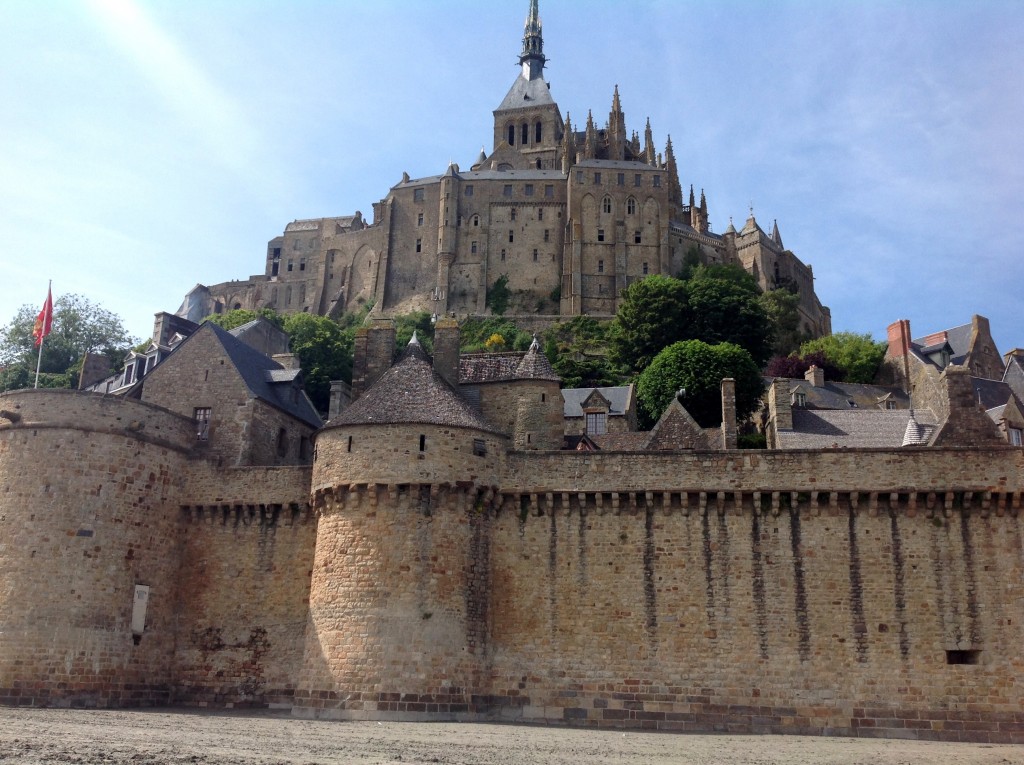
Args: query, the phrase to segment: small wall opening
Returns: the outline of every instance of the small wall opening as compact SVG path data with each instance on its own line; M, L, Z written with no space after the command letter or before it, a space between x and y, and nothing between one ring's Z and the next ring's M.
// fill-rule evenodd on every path
M419 437L419 451L424 453L426 444L426 436L422 434Z
M975 665L980 663L981 650L946 650L946 665Z

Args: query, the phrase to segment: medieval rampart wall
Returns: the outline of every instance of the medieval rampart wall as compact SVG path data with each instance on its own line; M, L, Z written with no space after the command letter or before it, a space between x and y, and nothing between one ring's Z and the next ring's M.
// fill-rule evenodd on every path
M182 522L181 566L178 581L180 590L179 633L175 661L175 702L204 706L290 706L301 663L308 612L309 587L317 525L308 503L311 467L246 467L219 469L207 463L193 465L185 491L188 504L178 509Z
M0 598L0 703L19 704L133 705L167 703L170 698L178 556L178 514L173 511L183 483L192 430L190 421L160 408L130 400L64 391L21 391L0 396ZM133 638L132 619L137 584L149 586L143 632Z

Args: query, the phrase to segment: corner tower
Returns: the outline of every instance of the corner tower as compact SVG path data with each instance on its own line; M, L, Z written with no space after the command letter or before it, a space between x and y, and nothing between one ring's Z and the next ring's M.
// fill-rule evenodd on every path
M543 74L547 59L543 51L543 35L537 0L531 0L529 13L524 26L523 45L519 58L520 73L500 105L494 112L494 150L507 146L517 151L524 161L516 167L498 167L493 169L512 169L535 168L556 169L560 166L559 149L562 138L563 122L557 105L553 100Z

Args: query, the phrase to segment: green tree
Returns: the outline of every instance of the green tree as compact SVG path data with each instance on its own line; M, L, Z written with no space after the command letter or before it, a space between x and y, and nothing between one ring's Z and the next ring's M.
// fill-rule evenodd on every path
M744 420L757 409L763 389L763 381L757 365L745 349L730 343L711 345L699 340L689 340L672 344L659 353L637 379L637 396L640 413L647 427L652 427L679 390L686 389L680 399L682 404L702 427L713 427L721 424L721 379L732 377L736 382L736 408L738 420Z
M460 325L460 350L465 353L477 353L487 351L486 342L494 334L501 335L505 342L505 350L511 350L522 351L527 349L532 341L532 335L519 329L515 323L502 317L491 317L484 319L468 319Z
M760 300L761 295L756 284L748 274L738 267L700 267L686 284L690 311L690 322L682 339L699 339L709 344L732 343L746 349L759 367L770 358L773 332L768 316Z
M345 330L335 321L327 317L303 313L295 313L284 317L284 329L290 337L290 350L298 356L303 375L306 391L318 411L327 412L329 405L331 380L351 380L354 329Z
M799 295L787 289L774 289L759 295L759 301L767 316L773 330L772 355L784 357L798 350L801 344L810 338L800 330Z
M284 316L269 308L262 308L257 310L237 309L225 313L208 315L203 321L209 321L227 330L231 330L262 317L279 328L284 328Z
M79 295L70 293L59 296L54 302L52 330L43 343L40 380L40 387L76 387L85 353L101 353L107 356L112 370L120 369L126 355L139 340L128 335L120 317ZM9 390L33 386L38 352L32 332L40 306L25 305L18 310L11 322L0 331L0 389Z
M582 315L554 325L544 332L544 351L553 368L561 378L563 387L571 388L611 386L621 384L625 377L624 370L612 360L609 337L611 322L597 320L589 316Z
M868 333L860 334L849 332L839 332L828 336L804 342L800 348L800 357L816 352L822 352L826 358L843 372L842 381L854 383L873 383L886 351L887 344L883 342L875 342Z
M675 278L659 275L653 275L635 282L622 291L619 306L610 335L614 361L635 372L644 369L662 349L674 342L689 337L686 333L692 319L688 298L686 283Z

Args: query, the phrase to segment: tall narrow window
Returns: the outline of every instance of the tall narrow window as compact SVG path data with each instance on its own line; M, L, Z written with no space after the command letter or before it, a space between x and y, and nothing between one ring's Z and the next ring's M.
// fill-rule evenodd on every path
M419 451L424 453L426 445L426 436L422 434L419 437Z
M544 194L545 198L553 198L554 194L554 186L550 184L549 185L545 185L545 189Z
M417 226L422 226L424 222L424 215L421 211L417 216Z
M543 233L543 241L548 243L549 239L549 230L545 229Z
M594 175L594 183L597 185L601 184L601 173L599 172L595 172Z
M286 428L279 428L277 443L277 453L279 457L284 457L287 455L288 447L288 440Z
M539 120L535 125L535 143L539 144L542 140L542 124Z
M625 186L625 173L617 173L617 186Z
M511 208L510 213L510 220L514 222L517 218L517 213L516 208Z
M198 407L194 409L194 422L196 429L196 436L198 441L205 442L209 440L209 432L212 410L210 407Z
M659 175L655 175L654 174L652 183L655 188L656 186L656 188L661 186L661 176Z
M415 247L415 251L419 254L422 250L422 240L419 238L416 239Z
M577 183L582 184L584 183L584 171L580 170L578 170L576 174L576 179Z
M532 252L533 259L534 263L538 261L538 249L534 248Z
M543 208L539 207L537 209L537 220L539 221L543 220L544 216L544 212Z
M612 201L610 196L604 196L602 203L602 209L604 213L609 214L612 212Z
M478 249L478 245L477 241L472 241L471 244L471 252L472 254L476 254Z
M529 141L529 126L524 123L521 127L521 144L526 145Z
M513 243L514 241L514 231L509 229L508 238L509 243Z
M500 259L503 263L506 259L506 250L503 248L500 253Z
M648 275L649 271L649 267L648 262L643 262L642 265L642 274L644 275Z
M598 260L598 273L604 273L604 260L602 260L604 259Z
M630 196L627 200L627 214L632 215L636 214L636 199Z
M600 242L604 242L605 240L605 233L604 229L598 229L597 236L597 241Z
M346 451L348 452L352 452L353 441L353 437L350 435L347 440L347 447Z
M640 187L641 185L641 181L642 177L641 174L635 174L634 177L634 186L636 187Z
M507 140L509 145L511 146L515 145L515 125L509 125L507 131Z

